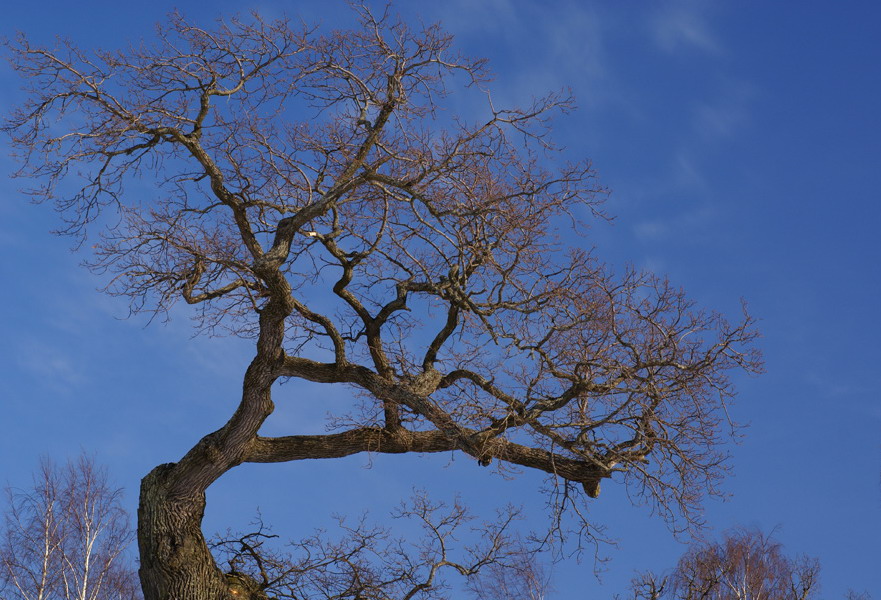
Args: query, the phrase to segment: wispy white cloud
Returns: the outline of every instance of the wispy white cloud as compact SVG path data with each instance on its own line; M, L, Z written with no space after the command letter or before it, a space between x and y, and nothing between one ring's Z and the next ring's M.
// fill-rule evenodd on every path
M522 102L532 97L571 86L576 86L592 98L580 98L587 101L609 89L597 83L607 75L603 36L604 29L602 15L592 7L580 2L561 2L548 6L510 0L489 0L478 2L470 0L453 0L438 5L435 14L447 29L464 39L474 36L495 38L512 53L495 59L495 69L507 71L492 86L493 92L507 102Z
M705 13L708 4L689 1L668 4L649 21L650 31L654 40L658 47L667 52L673 53L685 50L697 50L709 53L719 53L722 49L722 45L709 26Z
M755 94L753 86L743 81L726 80L721 86L714 101L708 101L697 104L694 113L693 127L698 135L706 140L715 140L735 136L750 122L749 105Z
M742 107L729 105L727 106L712 105L703 103L699 105L696 111L696 124L699 132L718 137L729 137L743 121L745 116Z
M829 400L834 400L844 398L851 398L863 395L868 395L871 389L861 381L855 382L845 379L844 380L838 375L831 373L824 367L816 367L805 374L805 381L823 398Z
M4 247L8 249L12 249L20 247L24 236L18 232L4 229L0 231L0 247Z
M34 380L54 391L64 393L80 386L87 381L82 365L78 364L76 358L58 347L36 339L31 339L24 342L18 352L17 366L27 372L35 376Z
M512 0L484 0L480 2L475 2L468 0L453 0L434 6L436 10L446 28L457 31L466 32L479 29L492 34L498 34L502 32L511 32L512 27L517 27L520 19L520 13Z
M715 229L713 225L720 215L718 211L712 204L705 204L698 207L690 207L685 211L673 216L640 221L633 228L634 234L640 241L666 241L674 238L681 239L697 239L705 236Z
M704 171L707 163L706 156L720 145L733 140L745 134L751 121L750 104L754 95L753 87L748 83L740 81L723 81L710 99L696 102L691 109L690 127L685 128L678 142L678 149L671 154L668 185L673 189L680 191L698 192L704 194L711 192L712 185Z
M702 190L706 189L706 180L697 161L691 153L685 149L681 149L673 155L672 176L672 186L677 189Z

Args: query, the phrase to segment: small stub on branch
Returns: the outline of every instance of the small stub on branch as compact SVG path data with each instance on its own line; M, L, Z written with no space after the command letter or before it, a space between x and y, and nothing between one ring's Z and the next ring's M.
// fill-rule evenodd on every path
M587 481L582 483L583 488L586 494L591 498L598 498L600 491L600 480L598 479Z

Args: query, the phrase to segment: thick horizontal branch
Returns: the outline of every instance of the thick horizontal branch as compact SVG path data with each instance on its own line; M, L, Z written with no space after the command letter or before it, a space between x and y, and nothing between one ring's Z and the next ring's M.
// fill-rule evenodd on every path
M245 456L245 462L269 463L309 459L338 458L364 452L373 452L395 454L411 452L443 452L457 449L457 444L450 440L439 431L415 432L399 429L390 431L379 428L359 428L336 434L291 436L270 438L258 437L251 444Z
M599 479L610 476L610 471L598 464L564 457L545 450L521 445L502 438L490 437L483 433L463 428L473 443L464 449L460 440L452 439L440 430L414 432L401 428L390 430L373 427L355 429L335 434L290 436L269 438L258 437L249 445L242 462L263 463L284 462L300 460L338 458L366 452L389 454L447 452L462 449L485 465L495 458L519 466L536 469L565 479L583 484L586 489L598 489ZM473 451L473 447L479 447L477 454Z

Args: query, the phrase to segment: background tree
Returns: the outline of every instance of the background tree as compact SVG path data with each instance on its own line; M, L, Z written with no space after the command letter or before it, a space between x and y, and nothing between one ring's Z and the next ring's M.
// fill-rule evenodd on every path
M46 460L42 461L31 488L27 489L5 488L8 504L0 540L0 587L4 600L132 600L140 597L136 573L125 554L134 538L128 516L120 506L121 490L110 487L106 471L96 466L91 458L81 456L78 460L69 462L61 468Z
M101 231L91 266L112 276L107 291L130 299L132 310L162 314L180 298L194 306L200 329L251 337L256 354L244 372L240 405L221 428L206 435L179 461L156 467L143 481L137 522L145 598L222 598L230 589L200 530L207 486L240 463L332 458L363 452L389 453L462 451L484 466L531 468L547 474L554 517L552 532L562 535L564 513L580 518L580 535L592 535L579 496L598 497L601 480L617 474L630 491L679 524L694 523L699 502L723 473L719 443L726 435L724 405L733 393L727 374L730 369L759 370L750 317L731 325L720 314L698 310L682 291L655 275L629 270L617 278L593 254L572 243L605 195L588 161L555 167L548 119L572 107L567 96L552 94L520 109L499 109L490 100L482 112L454 119L441 110L451 89L481 92L488 76L483 61L460 57L437 25L414 30L390 16L358 6L359 28L326 34L282 20L230 19L207 31L173 14L154 40L120 52L86 52L66 42L54 49L33 47L24 37L10 47L13 65L29 82L28 99L4 124L24 162L21 174L36 179L35 197L55 202L71 234L85 236L91 225ZM259 436L260 428L273 411L272 385L287 378L350 386L361 400L360 410L335 416L326 435ZM125 191L137 177L157 184L152 198Z
M282 548L272 543L276 537L259 520L252 532L217 536L210 545L220 564L225 565L227 581L236 596L258 598L342 598L385 599L392 598L429 600L451 597L446 573L454 573L465 580L457 582L459 591L467 588L482 600L512 599L539 600L547 585L535 556L511 530L517 511L505 510L496 523L478 523L458 501L450 506L430 501L423 491L418 493L392 514L392 520L406 520L418 525L424 535L409 540L393 536L388 527L369 525L364 518L339 517L340 536L323 531ZM471 544L461 542L475 526L480 533Z
M753 529L736 529L726 533L719 542L693 545L680 559L670 576L664 577L651 573L640 574L633 582L632 593L634 600L660 600L666 598L681 600L806 600L816 596L819 586L820 563L815 559L803 556L791 558L784 554L782 546L771 537Z

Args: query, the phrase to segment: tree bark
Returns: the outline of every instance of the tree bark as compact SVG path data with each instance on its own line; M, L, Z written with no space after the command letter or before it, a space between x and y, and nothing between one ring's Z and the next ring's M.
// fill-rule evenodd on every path
M178 498L170 493L169 476L175 464L165 464L157 467L142 480L138 513L138 542L141 562L139 572L145 600L227 600L231 597L224 575L216 566L201 529L201 525L206 501L204 493Z

